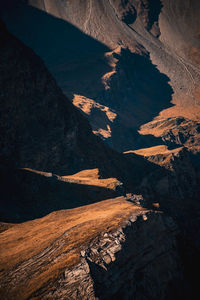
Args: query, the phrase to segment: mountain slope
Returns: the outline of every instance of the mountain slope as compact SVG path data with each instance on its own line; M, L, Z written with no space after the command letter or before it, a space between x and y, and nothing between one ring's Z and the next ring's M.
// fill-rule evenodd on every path
M89 104L92 100L97 103L96 107L103 105L114 111L116 118L111 123L108 119L105 125L105 113L103 117L101 109L88 117L95 132L106 140L112 147L121 151L158 145L163 142L153 137L155 132L151 130L138 133L140 126L152 121L155 117L159 120L182 117L189 120L199 121L199 82L200 78L199 59L199 2L195 0L185 1L134 0L124 1L119 0L85 1L40 1L30 1L4 13L4 18L11 30L43 57L52 73L65 93L69 95L72 102L78 94L79 99L87 99ZM78 47L73 47L76 38ZM78 27L85 36L76 30ZM96 118L99 118L97 129ZM82 39L86 39L83 46ZM51 46L56 44L56 48ZM168 126L165 131L169 131ZM125 134L128 138L124 139Z
M176 238L178 233L177 227L171 219L160 213L145 210L127 201L122 197L121 197L78 208L54 212L42 218L24 223L12 225L0 234L0 266L2 270L0 277L1 284L0 291L1 299L72 299L76 300L99 299L124 299L128 298L145 299L159 299L165 299L166 295L175 296L176 290L180 292L180 285L182 281L182 271L178 253ZM184 294L179 293L184 298Z
M80 297L87 299L89 294L103 299L129 297L163 299L180 296L175 291L181 292L179 284L182 279L181 260L184 264L185 279L191 277L183 284L191 286L189 292L198 287L195 271L199 265L199 241L198 234L199 220L199 155L188 152L192 143L192 150L198 153L199 125L196 119L163 117L162 121L150 121L163 109L169 106L172 93L168 77L164 75L151 63L147 48L151 46L152 40L162 36L162 32L158 25L158 14L162 8L157 0L158 9L152 12L152 6L140 1L128 1L124 7L120 1L93 1L67 2L71 4L72 11L80 3L79 8L75 19L82 20L78 15L83 13L83 4L88 15L84 23L85 31L92 29L91 34L97 32L96 39L101 34L108 40L103 27L111 30L114 18L118 27L122 26L123 43L118 40L117 29L110 37L114 50L84 34L72 25L26 5L16 9L24 13L17 15L13 10L13 25L19 16L24 16L16 29L25 33L27 41L33 43L33 47L45 55L45 61L60 83L65 82L71 98L92 119L91 110L101 111L104 126L108 129L112 146L120 150L143 145L160 143L159 137L179 149L168 150L164 145L120 154L112 150L93 134L87 120L62 93L39 57L35 56L34 52L8 33L4 26L0 27L1 41L0 51L1 91L1 169L1 209L4 221L19 222L43 216L55 210L80 206L124 194L127 198L122 197L75 209L55 212L43 218L20 224L2 224L1 245L2 264L1 291L4 298L16 296L20 299L48 297L77 299L77 288ZM124 33L134 32L133 29L144 33L151 37L144 49L139 42L139 37L132 42ZM145 215L146 210L136 207L130 202L161 209L164 213L152 213ZM75 43L63 42L63 35L58 33L61 28ZM98 114L94 114L95 130L99 132L101 120ZM42 8L55 14L55 6L48 6L49 1L44 1ZM181 230L178 238L175 224L165 214L173 216ZM172 60L163 59L166 71L175 61L174 56ZM102 18L107 17L111 23L97 18L104 7L106 12ZM142 130L154 134L156 138L143 137ZM92 16L94 6L88 8L87 4L96 5L97 17ZM151 122L141 128L141 133L136 132L143 122ZM136 210L139 214L130 219L128 215ZM118 228L120 221L125 221L125 229ZM184 88L191 86L183 76ZM173 81L176 96L179 84ZM38 22L31 24L31 20L39 16ZM33 35L27 34L24 23ZM180 71L180 61L175 71ZM193 111L194 104L188 100ZM62 1L57 1L57 10ZM85 252L80 254L83 244ZM44 32L41 21L46 25ZM104 234L109 234L106 240ZM185 73L188 80L189 73Z
M39 57L35 53L7 31L5 27L1 22L0 33L1 42L0 49L0 68L1 104L0 111L1 115L0 126L1 133L0 146L0 177L1 199L0 216L3 221L19 222L43 216L53 210L75 207L95 202L126 193L126 190L132 191L136 189L144 174L151 172L158 168L135 155L131 161L122 154L118 153L105 145L101 139L93 134L87 120L63 94ZM79 174L74 174L84 170L86 180ZM96 177L90 177L93 171Z
M30 168L40 170L53 172L66 175L84 169L99 167L103 171L107 170L107 174L112 172L115 167L113 161L120 156L104 145L100 139L92 134L90 126L88 122L63 94L53 78L49 73L44 64L33 52L30 48L25 47L21 42L9 34L1 22L0 35L1 40L0 53L0 66L1 76L0 80L1 94L1 119L0 123L1 133L1 147L0 158L1 164L8 165L12 167Z

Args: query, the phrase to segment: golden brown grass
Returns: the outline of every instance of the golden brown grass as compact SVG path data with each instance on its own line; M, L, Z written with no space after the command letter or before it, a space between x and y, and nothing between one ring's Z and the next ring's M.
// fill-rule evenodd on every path
M181 147L171 150L170 151L166 145L158 145L153 147L145 148L137 150L129 151L123 153L127 154L130 153L134 153L138 155L145 156L151 156L159 154L161 154L165 155L175 153L180 151L183 147Z
M199 102L200 104L200 99L198 90L197 89L194 93L195 103L191 105L188 102L187 105L182 105L180 100L178 99L176 99L172 102L177 103L176 105L170 108L166 109L161 112L160 113L159 118L165 118L178 117L182 117L195 121L199 121L200 117L200 109Z
M112 76L116 74L116 68L118 61L118 60L114 54L116 54L120 55L123 48L125 47L119 46L113 50L105 53L105 56L107 60L109 65L112 69L113 70L109 72L104 74L101 79L104 86L105 90L109 90L110 88L110 82L112 78Z
M4 231L5 231L15 225L11 223L7 223L1 222L0 225L0 233Z
M74 105L80 109L86 114L89 115L87 116L93 115L99 125L95 126L93 133L100 135L105 138L109 138L111 135L111 131L110 126L109 124L113 122L117 116L117 114L112 110L108 107L100 104L92 99L84 97L84 96L76 94L74 94L73 103ZM105 74L105 78L107 78L108 74Z
M92 186L101 187L108 189L115 189L116 186L120 184L120 181L115 178L107 178L101 179L99 174L99 170L100 169L96 168L94 169L90 169L84 170L74 174L65 176L61 176L55 175L56 176L58 180L69 182L86 185ZM51 177L53 173L50 173L33 169L27 168L23 168L24 170L38 174L47 177Z
M86 206L68 210L56 211L42 218L15 225L0 234L0 269L4 269L4 274L0 279L3 280L5 276L9 276L17 266L28 260L32 257L39 254L50 246L65 233L69 233L64 238L64 242L60 248L56 249L52 257L48 257L48 263L43 263L38 270L37 261L33 268L36 268L34 275L26 283L22 281L9 293L17 299L25 299L50 280L54 280L66 267L70 268L80 260L80 251L86 247L92 240L102 232L109 231L119 226L129 215L134 213L139 214L143 209L128 202L122 197L108 200Z
M72 175L65 176L61 176L60 179L63 180L67 180L79 183L79 184L83 184L93 186L103 187L109 189L113 189L120 183L116 178L112 178L100 179L99 176L99 170L97 167L96 169L92 169L84 170Z
M35 169L27 168L22 168L22 170L24 170L38 174L46 177L51 177L52 175L52 173L41 171Z
M125 156L127 154L133 153L146 157L148 160L149 161L153 163L166 168L169 170L171 164L171 160L172 156L177 154L177 153L183 149L183 147L180 147L170 150L164 145L163 145L154 146L154 147L139 149L140 150L135 150L124 152Z
M112 122L116 117L117 116L115 112L114 112L108 107L100 104L89 98L87 98L83 96L76 94L74 94L73 103L76 107L80 108L82 111L88 115L90 115L92 110L94 109L97 110L97 109L103 112L104 112L108 119L109 120Z
M79 225L79 237L86 234L91 235L90 224L93 221L96 228L102 231L102 226L110 229L118 224L119 219L125 219L129 213L137 210L141 210L141 208L133 205L125 200L123 197L107 200L93 204L73 209L57 211L50 214L42 218L18 224L12 224L11 228L1 233L0 258L0 267L10 266L19 263L21 255L25 260L43 249L55 239L66 231L75 226ZM79 239L71 234L71 242L75 243L79 243ZM66 246L73 249L72 243ZM80 230L81 227L88 230L84 231Z

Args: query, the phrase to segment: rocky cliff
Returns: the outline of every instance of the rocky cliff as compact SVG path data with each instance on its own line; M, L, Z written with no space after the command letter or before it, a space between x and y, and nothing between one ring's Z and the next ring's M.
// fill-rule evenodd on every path
M60 299L149 299L178 299L175 297L182 296L184 300L184 292L180 293L180 285L183 279L182 266L178 253L177 240L178 230L172 219L160 213L156 213L142 209L120 198L69 211L61 211L31 222L13 226L0 234L3 242L0 247L1 263L1 299ZM23 256L19 257L19 241L21 236L21 241ZM43 236L49 232L53 233L47 237ZM37 245L31 244L34 238ZM9 253L6 258L5 247ZM88 223L91 228L88 232ZM70 246L75 243L74 247Z
M125 226L111 233L103 233L101 237L92 242L86 250L81 252L83 257L80 264L70 270L66 270L65 275L65 280L60 282L60 286L55 293L56 297L64 297L72 299L165 299L172 291L173 287L177 288L182 279L181 274L181 267L176 246L176 227L170 219L164 218L160 215L150 213L139 216L135 220L135 216L130 218ZM155 243L161 243L162 246L156 247ZM83 285L79 284L83 281ZM155 230L156 227L160 229ZM73 281L73 288L71 284Z

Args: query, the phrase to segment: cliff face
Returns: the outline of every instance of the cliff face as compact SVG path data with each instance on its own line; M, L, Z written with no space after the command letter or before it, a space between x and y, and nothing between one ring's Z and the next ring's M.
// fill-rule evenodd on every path
M181 267L176 246L176 227L171 219L166 218L158 214L149 213L136 218L131 218L124 227L111 233L103 233L102 236L92 243L86 251L82 251L82 258L81 263L71 270L65 270L65 277L67 279L62 280L56 294L57 298L66 296L70 299L139 299L166 299L166 296L170 295L170 283L177 289L182 279L181 274Z
M122 199L118 198L70 211L61 211L31 222L12 227L1 233L2 243L0 251L2 266L4 270L1 277L1 299L15 296L15 299L123 299L167 299L171 297L185 296L175 292L180 290L180 284L182 280L182 266L179 259L176 239L178 232L177 228L171 218L165 216L161 213L148 212ZM16 250L12 249L8 256L4 258L5 253L4 248L10 239L11 247L13 242L16 246ZM17 247L20 236L23 247L23 256L19 257ZM32 239L35 231L37 248L29 243L27 248L27 241ZM43 237L41 233L45 234L48 229L52 234L42 242ZM74 236L76 247L69 248ZM94 229L88 231L88 225ZM57 228L55 232L50 230ZM102 211L104 212L102 221Z

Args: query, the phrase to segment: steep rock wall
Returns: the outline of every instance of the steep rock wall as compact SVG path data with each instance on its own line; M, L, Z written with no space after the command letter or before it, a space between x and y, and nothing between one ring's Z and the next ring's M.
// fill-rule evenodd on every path
M55 276L54 279L48 282L48 286L44 285L30 295L28 299L83 299L87 300L96 299L166 299L169 297L184 296L184 291L181 293L180 285L182 281L182 267L178 255L178 251L176 239L178 232L177 228L172 219L159 213L148 212L134 214L124 221L122 226L109 232L103 232L97 237L81 251L81 257L79 263L69 268L66 267L63 271ZM54 244L43 252L18 266L10 273L6 275L5 280L2 281L2 288L8 283L9 289L7 292L7 297L13 293L17 286L19 281L23 280L24 275L28 278L38 264L43 265L49 255L54 257L55 262L62 258L59 253L64 241L67 237L67 232Z

